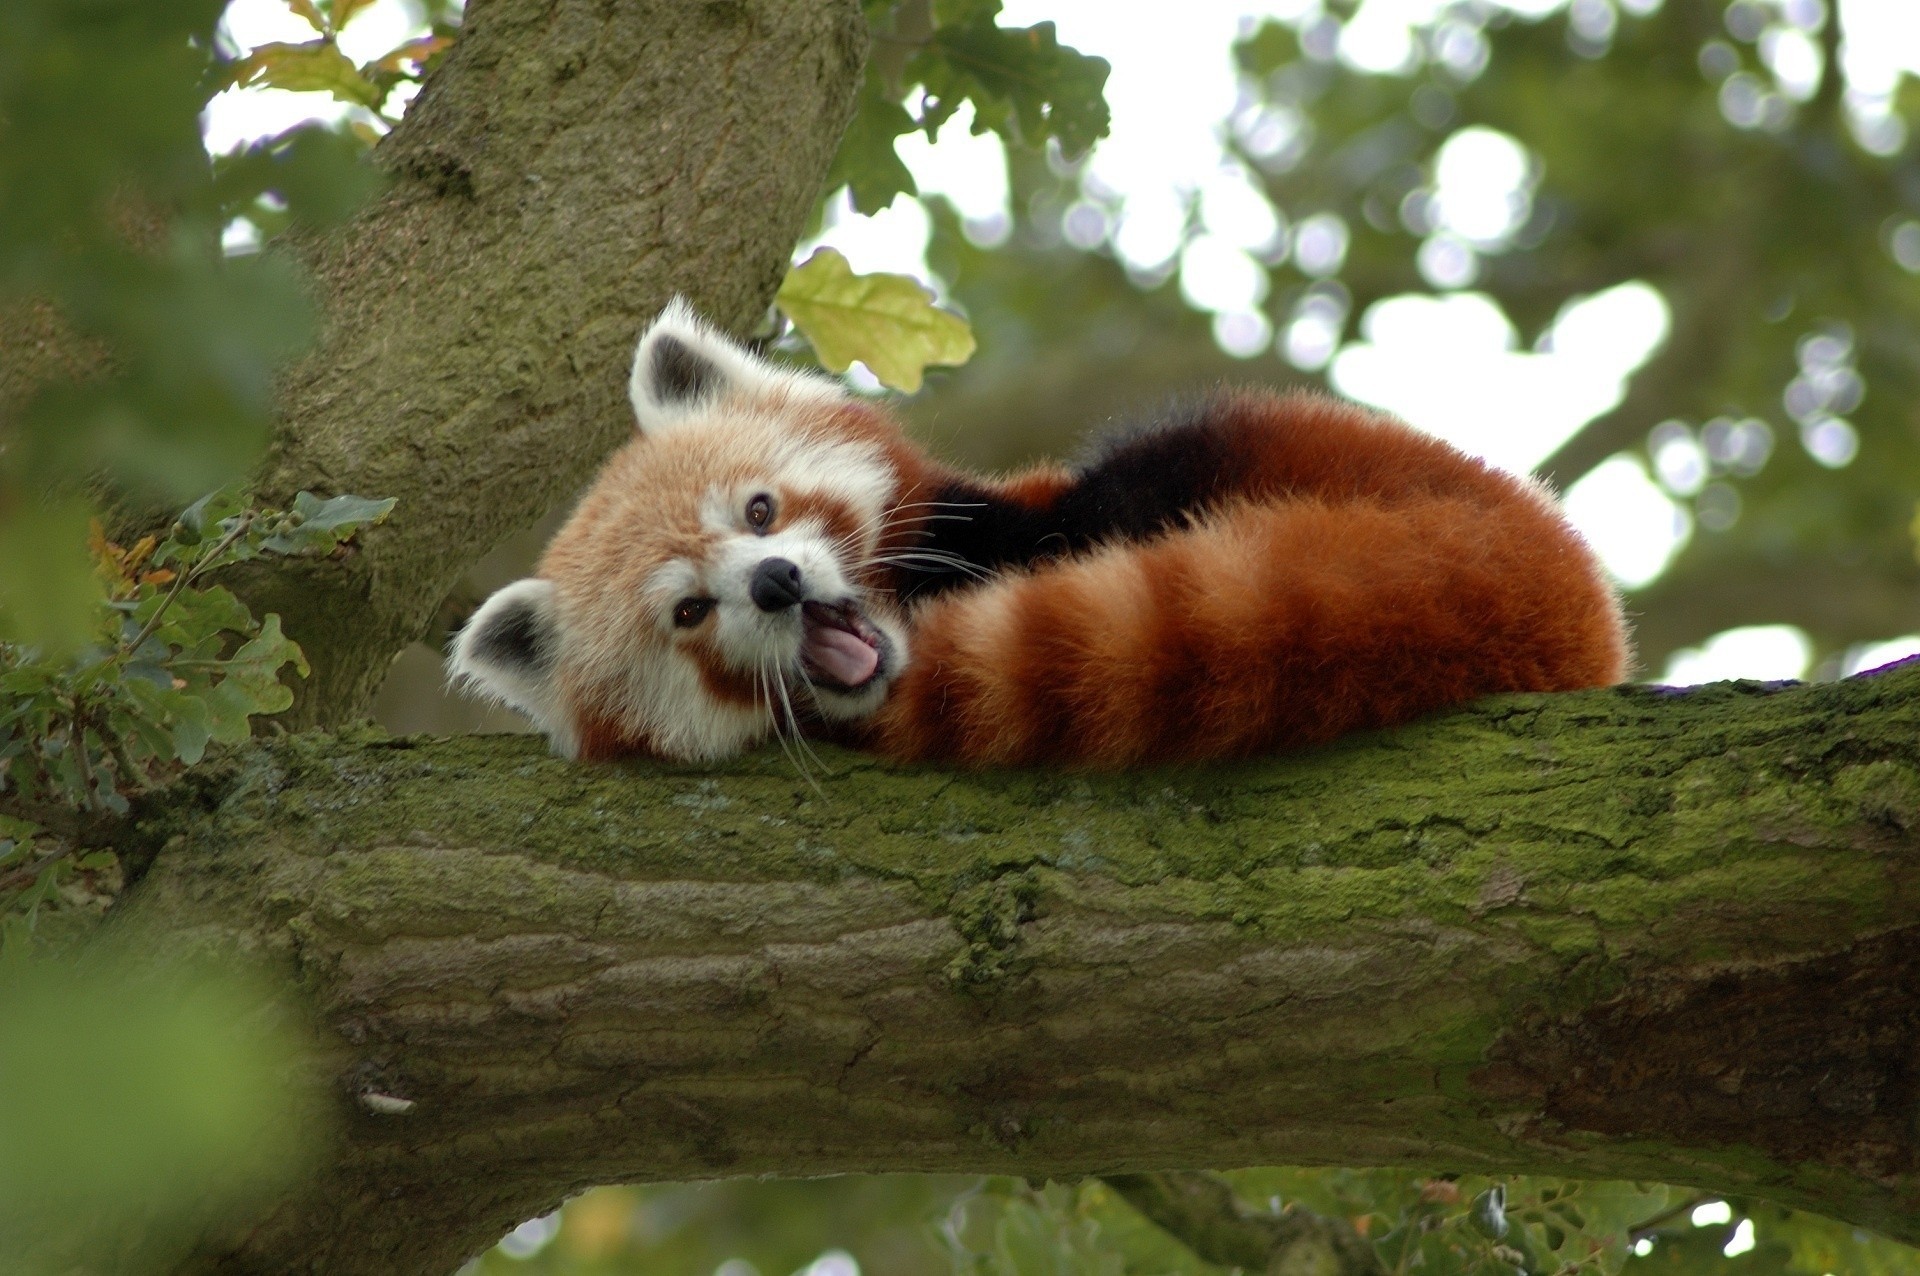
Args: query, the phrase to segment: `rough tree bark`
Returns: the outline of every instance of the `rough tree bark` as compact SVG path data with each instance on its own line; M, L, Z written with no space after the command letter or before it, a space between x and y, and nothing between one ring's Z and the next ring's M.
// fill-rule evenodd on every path
M1386 736L1214 772L1113 777L903 771L840 754L817 794L773 751L718 771L567 765L524 736L453 740L297 737L257 745L165 797L143 827L154 857L124 904L169 944L229 944L276 960L314 1006L343 1128L323 1174L204 1259L217 1271L445 1271L513 1225L594 1182L931 1169L1059 1175L1304 1162L1663 1179L1805 1206L1920 1241L1920 941L1920 665L1840 684L1497 698Z
M315 666L291 721L327 725L360 717L396 651L420 637L463 571L508 534L527 527L578 487L632 426L624 395L625 368L641 325L677 292L724 325L745 332L765 313L811 210L851 109L869 37L856 0L472 0L460 40L375 157L395 184L346 230L306 247L327 325L320 347L287 377L279 397L279 431L258 486L267 501L305 487L403 498L393 517L349 559L257 576L246 590L257 611L279 611Z

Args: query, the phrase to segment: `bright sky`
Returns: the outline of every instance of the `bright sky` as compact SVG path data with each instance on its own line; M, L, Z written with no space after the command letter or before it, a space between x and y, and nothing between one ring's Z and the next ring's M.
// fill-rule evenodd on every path
M1177 22L1158 7L1099 0L1005 0L1003 25L1055 21L1062 41L1111 61L1112 136L1095 148L1084 183L1087 198L1067 211L1062 230L1081 247L1107 245L1137 278L1160 279L1175 271L1188 304L1215 315L1215 338L1227 352L1250 357L1272 347L1303 369L1323 369L1340 392L1382 407L1495 463L1524 472L1621 397L1626 379L1666 336L1668 308L1655 289L1632 281L1568 305L1539 349L1521 349L1513 326L1490 296L1471 290L1481 254L1499 251L1526 217L1537 173L1515 139L1481 128L1458 131L1441 150L1420 267L1435 293L1391 298L1368 309L1336 349L1335 335L1346 318L1343 292L1330 286L1311 291L1277 331L1260 309L1268 288L1265 264L1288 257L1309 276L1334 276L1345 252L1346 226L1326 213L1291 224L1223 150L1222 135L1235 128L1255 152L1286 147L1294 131L1288 119L1254 111L1241 96L1229 55L1233 38L1263 15L1311 23L1322 0L1183 0ZM1692 517L1668 495L1700 493L1708 450L1773 446L1762 423L1720 423L1720 436L1670 422L1653 474L1625 455L1601 465L1566 492L1567 511L1623 584L1650 582L1692 534ZM1900 145L1899 121L1886 110L1902 73L1920 74L1920 1L1838 0L1848 37L1842 55L1856 135L1876 150ZM1820 50L1809 34L1823 18L1825 0L1746 0L1728 24L1750 19L1773 84L1743 72L1725 77L1720 102L1729 120L1754 127L1818 82ZM977 241L996 243L1008 230L1005 158L996 137L971 137L963 114L932 145L915 136L899 147L923 192L951 198ZM1792 678L1806 673L1811 647L1797 628L1771 626L1730 632L1673 659L1665 679L1688 683L1730 677ZM940 288L924 263L929 223L920 203L904 198L871 219L842 208L818 241L840 247L858 271L908 272ZM348 109L320 95L248 90L221 95L206 113L207 146L219 152L317 116L339 119ZM1411 26L1433 19L1446 0L1366 0L1341 37L1337 56L1360 69L1388 74L1411 65ZM418 18L406 0L376 0L342 35L344 51L362 61L414 35ZM226 26L238 48L314 34L278 0L232 0ZM1799 413L1802 444L1825 464L1849 464L1857 443L1840 407ZM1803 380L1828 387L1849 374L1850 353L1808 355L1803 346ZM1478 36L1463 28L1442 55L1469 65L1486 57ZM1848 666L1864 668L1920 647L1918 638L1851 655ZM1535 16L1559 9L1566 0L1500 0L1508 8ZM1645 12L1662 0L1617 0L1621 9ZM1587 6L1603 25L1619 19L1610 6ZM1188 241L1183 231L1196 205L1201 232Z

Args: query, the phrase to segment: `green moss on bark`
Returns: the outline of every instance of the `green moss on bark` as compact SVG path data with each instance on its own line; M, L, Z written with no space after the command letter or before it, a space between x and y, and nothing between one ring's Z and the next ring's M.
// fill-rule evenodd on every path
M360 1076L416 1101L419 1120L367 1124L310 1200L258 1234L252 1253L280 1256L322 1243L307 1222L380 1185L398 1192L367 1224L392 1243L421 1217L470 1242L592 1180L914 1168L1048 1174L1320 1161L1678 1180L1830 1211L1899 1235L1920 1236L1906 1053L1920 1019L1920 864L1909 830L1920 815L1920 667L1835 686L1506 697L1316 752L1214 770L1115 776L915 771L831 751L817 791L773 751L720 768L570 765L523 736L445 740L298 736L252 746L182 789L147 825L161 851L129 905L167 928L281 953L334 1035L325 1068L347 1094Z

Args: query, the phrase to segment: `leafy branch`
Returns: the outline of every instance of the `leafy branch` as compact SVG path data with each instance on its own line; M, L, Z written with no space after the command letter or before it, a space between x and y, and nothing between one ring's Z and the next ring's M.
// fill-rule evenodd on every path
M917 186L894 149L897 138L921 130L933 139L964 103L973 105L973 132L994 132L1012 144L1036 148L1052 140L1070 157L1083 153L1109 131L1110 113L1103 92L1110 64L1059 42L1051 21L1019 29L998 26L999 0L901 0L867 5L877 47L856 110L828 176L829 192L846 185L859 212L875 213L901 194L916 194ZM906 108L918 88L918 115Z
M14 814L0 817L0 942L11 944L30 935L43 906L54 903L78 876L111 874L118 866L113 854L94 850L134 795L200 760L210 743L236 744L248 737L253 717L283 711L293 700L281 671L309 672L303 653L281 630L277 614L258 622L230 591L205 579L222 568L266 555L305 556L333 554L361 528L382 522L395 503L347 496L322 499L302 491L288 510L252 510L234 490L222 490L188 508L163 537L150 534L128 548L111 543L95 524L90 549L106 591L90 643L69 657L20 643L0 643L0 790ZM95 884L79 882L83 896Z
M450 29L436 29L426 36L410 39L379 56L358 65L339 48L339 34L359 12L369 7L373 0L335 0L330 5L309 0L284 0L287 8L314 28L318 38L303 42L272 42L258 46L229 65L222 87L269 87L287 90L327 92L337 100L366 109L388 128L398 121L384 109L394 89L404 83L419 83L429 65L454 42ZM351 125L366 143L375 142L382 131L363 120Z

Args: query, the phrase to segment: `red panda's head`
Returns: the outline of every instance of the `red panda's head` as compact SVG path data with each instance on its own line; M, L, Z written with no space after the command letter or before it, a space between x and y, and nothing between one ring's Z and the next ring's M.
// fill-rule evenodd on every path
M918 462L890 419L822 377L778 368L723 338L676 300L641 338L629 385L639 433L606 463L548 548L534 575L495 592L454 641L449 663L452 678L528 714L566 756L649 754L685 760L725 757L756 744L800 716L855 720L875 711L907 657L905 632L889 599L877 590L882 543L897 532L889 517Z

